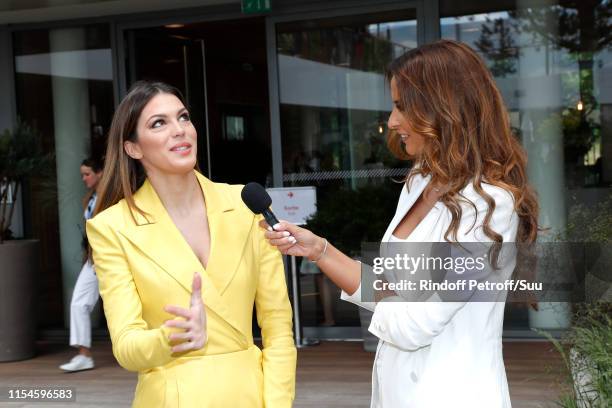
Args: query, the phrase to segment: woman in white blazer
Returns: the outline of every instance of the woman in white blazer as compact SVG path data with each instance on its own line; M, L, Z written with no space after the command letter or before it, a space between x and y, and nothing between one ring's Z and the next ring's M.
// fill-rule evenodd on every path
M534 242L537 234L538 203L526 177L526 154L512 133L502 98L489 71L478 55L464 43L442 40L410 51L392 62L387 72L394 106L388 121L388 146L398 157L412 160L414 164L402 189L396 213L383 237L383 246L389 242L418 242L485 243ZM434 293L428 302L393 302L403 296L395 293L377 302L361 302L361 265L338 250L325 239L307 230L283 221L272 230L262 222L261 226L268 229L266 236L282 253L306 257L312 261L342 289L342 298L374 312L369 330L380 339L373 368L371 408L511 407L502 354L502 338L505 292L486 302L465 298L452 302L430 301L440 295ZM500 258L497 279L507 279L515 268L515 258Z

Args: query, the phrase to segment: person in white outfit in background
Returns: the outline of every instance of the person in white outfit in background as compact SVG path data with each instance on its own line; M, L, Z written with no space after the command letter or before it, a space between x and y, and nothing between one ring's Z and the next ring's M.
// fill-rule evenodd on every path
M91 322L90 315L99 298L99 289L94 267L88 253L88 245L84 236L84 250L86 258L75 285L71 302L70 325L70 346L78 348L79 352L67 363L61 365L60 369L70 372L93 369L95 365L91 353ZM80 167L82 180L88 190L83 201L85 221L93 216L97 198L97 188L102 175L103 164L95 159L89 158L83 161Z
M527 156L520 143L512 133L507 112L493 78L483 61L469 46L455 41L440 40L409 51L392 62L387 72L394 107L388 120L388 146L397 157L414 161L402 189L396 213L382 239L382 248L391 247L393 242L426 244L449 242L455 247L473 243L533 243L538 233L538 205L535 193L529 185L526 173ZM441 301L448 294L434 292L427 301L407 301L395 292L372 299L362 299L362 281L362 265L341 252L325 239L305 229L283 221L271 228L262 221L259 226L267 229L266 238L284 254L306 257L342 289L342 298L374 312L369 329L379 340L372 376L371 408L510 408L511 404L502 353L503 318L506 292L486 301L474 301L474 295L450 301ZM504 278L511 274L516 262L516 253L512 253L493 277ZM364 274L372 269L363 265Z

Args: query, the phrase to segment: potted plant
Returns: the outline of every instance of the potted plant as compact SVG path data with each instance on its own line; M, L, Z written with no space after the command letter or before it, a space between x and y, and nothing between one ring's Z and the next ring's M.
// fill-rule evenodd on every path
M564 382L567 386L558 398L557 405L564 408L601 408L611 406L612 402L612 341L612 303L606 301L591 303L586 303L575 306L572 326L560 341L545 332L540 332L551 341L562 357L567 373L564 377Z
M560 340L555 339L547 332L539 331L552 342L561 355L568 372L563 381L570 386L560 395L557 405L566 408L591 408L608 407L612 405L612 286L609 278L612 265L612 196L590 209L580 205L575 206L570 214L570 219L564 236L569 242L584 242L587 265L584 286L579 289L585 293L585 301L572 304L572 316L570 328Z
M17 200L22 184L27 177L41 172L47 165L50 157L41 151L39 135L34 128L19 119L13 130L5 130L0 136L0 280L0 355L0 362L25 359L34 356L35 324L34 304L35 292L34 276L38 268L38 240L15 239L10 228Z

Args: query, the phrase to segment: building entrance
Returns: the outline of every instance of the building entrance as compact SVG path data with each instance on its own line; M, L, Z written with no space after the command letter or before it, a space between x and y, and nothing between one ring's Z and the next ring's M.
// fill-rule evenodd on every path
M241 183L256 181L264 185L272 185L272 171L265 31L265 20L260 18L187 24L171 24L155 27L124 30L124 38L127 56L125 69L128 88L135 81L145 79L162 81L177 87L185 97L195 126L198 132L198 158L201 171L216 182Z

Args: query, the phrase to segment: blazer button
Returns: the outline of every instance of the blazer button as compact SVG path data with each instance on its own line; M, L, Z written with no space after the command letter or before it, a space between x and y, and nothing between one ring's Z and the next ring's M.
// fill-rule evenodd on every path
M414 383L418 382L418 378L416 374L413 372L412 371L410 377Z

